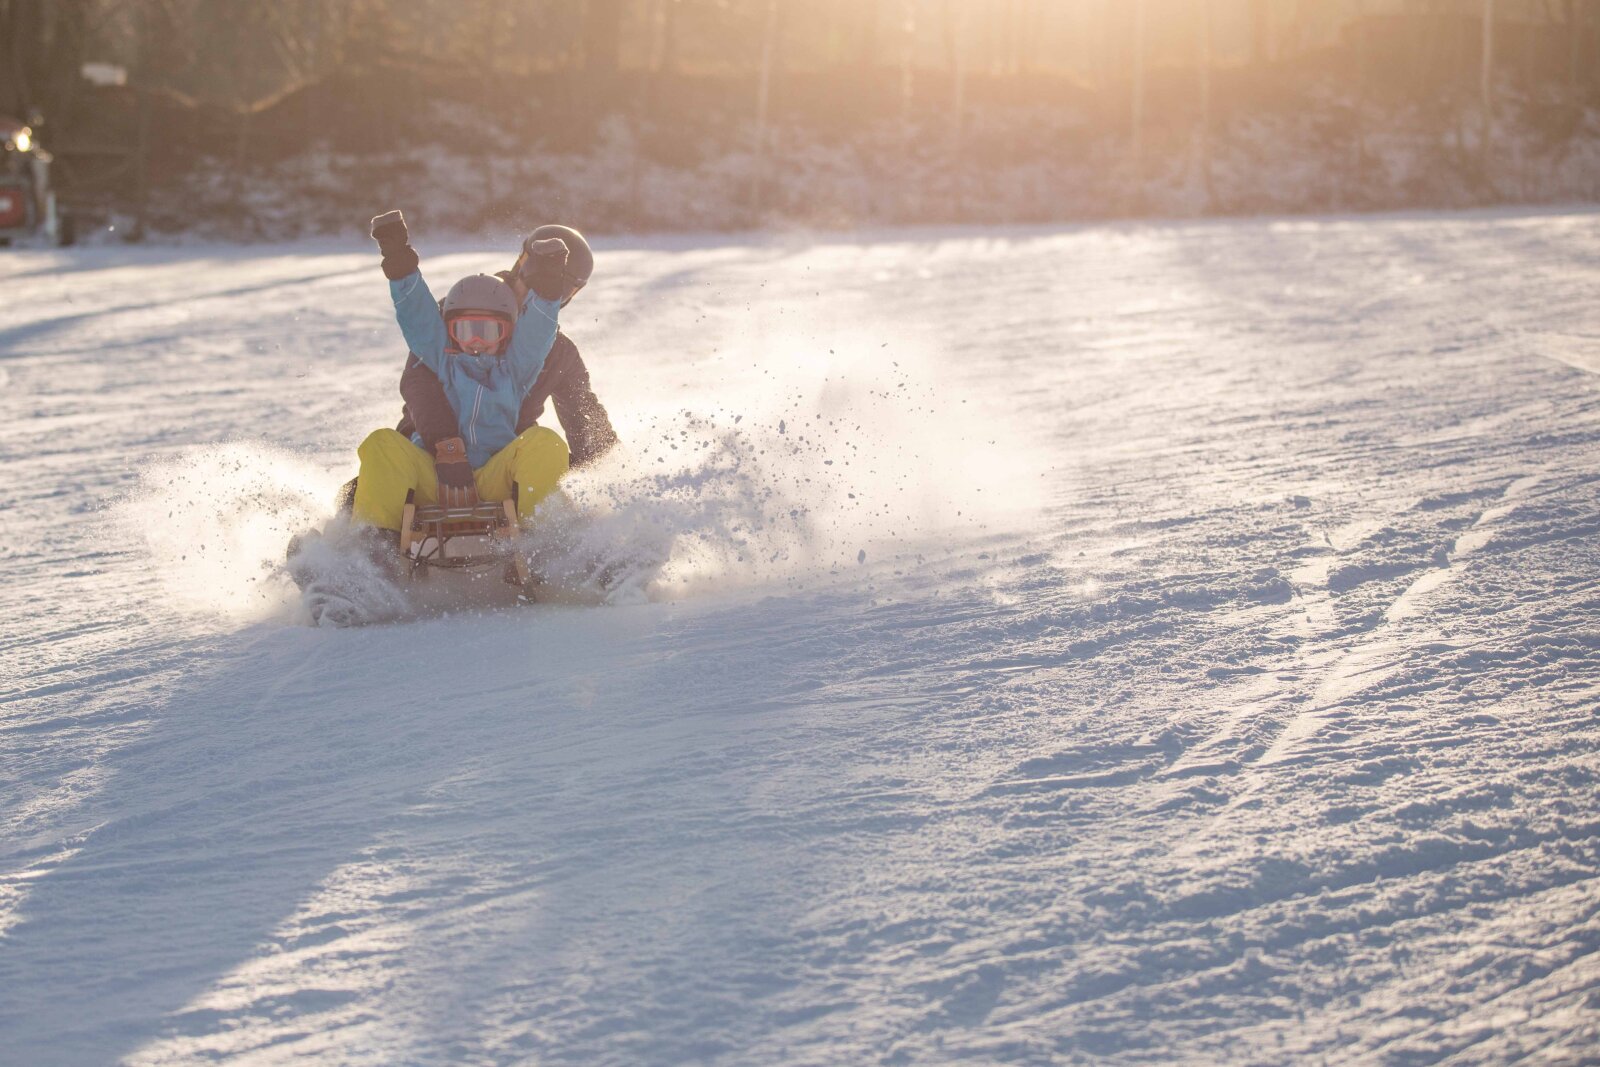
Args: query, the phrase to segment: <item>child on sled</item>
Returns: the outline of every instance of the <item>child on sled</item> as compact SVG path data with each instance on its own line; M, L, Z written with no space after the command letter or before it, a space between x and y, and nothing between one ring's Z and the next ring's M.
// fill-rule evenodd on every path
M587 279L569 272L569 239L587 256L587 245L577 232L551 226L568 237L529 237L507 278L479 274L460 279L439 302L423 278L400 211L373 218L371 233L379 244L399 327L412 356L432 374L429 385L447 401L456 433L436 438L431 452L423 449L420 431L408 438L392 428L374 431L362 441L348 527L339 520L329 530L345 532L331 538L315 532L294 537L288 549L287 572L301 588L313 623L346 627L389 617L403 608L404 597L393 583L404 573L401 531L409 505L472 509L477 503L515 500L514 517L525 520L554 490L569 466L568 444L552 429L528 424L518 433L519 418L558 337L558 312ZM351 535L359 549L353 556L343 549Z
M555 431L535 425L517 434L518 416L556 340L559 310L583 282L568 275L569 248L561 238L527 239L509 282L482 273L459 280L440 303L423 278L402 214L396 210L373 219L371 233L380 246L400 329L412 354L437 377L456 417L459 435L439 440L430 454L392 428L371 432L358 449L360 464L352 508L355 523L398 532L408 494L419 504L467 505L476 500L493 502L509 500L516 485L518 513L525 519L554 489L568 468L568 446Z

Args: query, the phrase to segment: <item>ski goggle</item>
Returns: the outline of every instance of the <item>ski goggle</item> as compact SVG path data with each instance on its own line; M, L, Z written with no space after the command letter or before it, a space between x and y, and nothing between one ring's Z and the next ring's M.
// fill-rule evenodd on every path
M512 325L501 317L492 315L463 314L451 318L448 324L450 338L461 349L471 351L484 351L498 348L510 335Z

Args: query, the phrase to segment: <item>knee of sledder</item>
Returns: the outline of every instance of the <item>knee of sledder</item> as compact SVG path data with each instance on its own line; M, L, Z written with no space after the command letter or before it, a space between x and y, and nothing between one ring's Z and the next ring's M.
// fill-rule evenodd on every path
M552 442L562 443L561 435L548 427L536 425L528 428L519 435L522 442L537 447L549 447ZM561 447L565 447L564 442Z
M358 457L363 461L367 461L380 454L392 448L392 440L396 438L405 441L395 430L388 428L382 428L370 432L357 448Z
M519 459L523 457L541 467L558 468L563 472L567 469L569 458L568 448L561 436L549 428L535 426L524 432L520 438L522 445L519 449Z

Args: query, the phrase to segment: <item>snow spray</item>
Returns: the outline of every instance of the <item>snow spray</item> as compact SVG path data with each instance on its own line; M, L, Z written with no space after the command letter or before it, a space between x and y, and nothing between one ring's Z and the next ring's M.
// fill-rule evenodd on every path
M177 606L238 619L259 618L274 614L295 600L292 588L279 573L290 537L325 521L341 477L302 459L260 444L228 443L190 448L141 472L138 488L112 508L119 534L132 543L142 542L164 590Z
M794 586L854 575L863 566L905 567L994 533L1018 531L1034 508L1028 447L1012 439L1003 417L967 404L959 384L937 378L936 363L902 336L892 345L837 334L830 341L762 334L757 355L723 355L695 373L692 387L662 388L646 375L605 394L626 443L600 463L567 476L561 493L539 509L528 536L546 579L593 569L595 560L646 561L653 581L605 598L608 604L683 597L772 584ZM284 549L295 534L327 525L338 484L355 472L348 466L332 471L268 445L237 442L191 448L142 472L139 488L114 509L122 537L143 542L167 594L181 607L239 619L262 618L292 610L299 598L283 573Z
M682 595L729 586L799 583L852 572L864 564L907 562L989 533L1003 519L1012 530L1034 509L1032 493L1018 490L1029 479L1028 449L1010 440L1001 420L966 403L955 385L935 386L930 361L902 338L894 347L838 335L831 341L762 335L758 358L723 357L698 370L695 396L717 402L668 408L644 386L621 429L628 446L594 469L569 476L566 487L578 506L593 516L586 537L595 540L671 542L655 595Z

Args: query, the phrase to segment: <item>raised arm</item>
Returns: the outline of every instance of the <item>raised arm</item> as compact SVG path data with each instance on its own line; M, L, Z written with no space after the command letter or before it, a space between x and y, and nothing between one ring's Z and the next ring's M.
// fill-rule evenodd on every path
M519 394L526 395L537 380L556 338L558 327L559 302L545 299L530 291L524 302L509 346L508 357Z
M508 354L518 390L524 395L533 388L557 335L559 313L566 289L563 277L568 257L567 245L558 238L536 240L529 238L525 243L517 268L520 279L528 289L511 342Z
M447 333L439 307L420 271L415 271L408 276L389 282L398 324L407 345L412 353L436 374L442 373L442 364L445 357Z
M389 281L398 324L410 350L432 370L440 373L447 340L446 330L436 301L420 273L417 253L409 244L409 236L401 211L392 211L371 219L371 235L378 243L383 256L382 268Z

